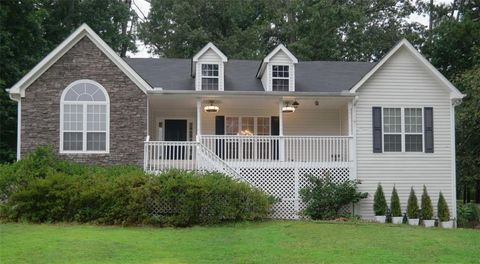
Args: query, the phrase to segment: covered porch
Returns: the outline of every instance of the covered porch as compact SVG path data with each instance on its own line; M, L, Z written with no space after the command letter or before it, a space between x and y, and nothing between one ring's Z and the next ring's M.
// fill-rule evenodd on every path
M202 167L201 151L206 152L222 163L236 169L243 167L314 166L350 166L353 160L354 146L352 109L353 105L353 98L348 96L327 97L253 96L231 96L162 94L149 96L149 138L145 143L145 169L155 171L171 168L186 169L198 169ZM286 111L286 107L294 108L294 112ZM210 107L215 111L207 112L205 107Z

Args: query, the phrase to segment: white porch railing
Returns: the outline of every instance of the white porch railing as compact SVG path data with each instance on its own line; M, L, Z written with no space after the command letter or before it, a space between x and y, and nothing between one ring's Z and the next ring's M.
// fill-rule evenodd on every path
M144 146L144 169L147 171L159 171L171 169L192 170L197 170L197 142L193 141L145 141Z
M291 162L314 163L326 163L351 162L351 157L350 153L352 137L346 136L237 136L201 135L200 142L210 150L228 162Z

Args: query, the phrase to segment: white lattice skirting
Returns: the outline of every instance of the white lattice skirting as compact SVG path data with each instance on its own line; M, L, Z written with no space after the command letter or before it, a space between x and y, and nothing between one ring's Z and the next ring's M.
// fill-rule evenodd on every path
M239 173L247 182L273 196L281 200L274 205L272 218L281 219L299 219L301 211L306 207L301 201L299 191L308 185L308 176L323 177L328 174L334 182L341 182L349 179L351 169L347 166L341 167L314 167L303 168L295 166L287 166L283 167L276 167L238 168Z
M351 167L347 165L341 166L312 166L312 165L301 167L297 165L288 165L278 166L278 163L276 167L237 167L233 168L240 174L242 178L252 185L280 200L274 206L271 217L277 219L299 219L301 216L301 212L305 207L301 200L299 191L308 185L308 176L323 177L328 174L334 182L341 182L349 179ZM153 200L148 203L152 214L159 216L173 213L175 209L161 203L157 200L155 203Z

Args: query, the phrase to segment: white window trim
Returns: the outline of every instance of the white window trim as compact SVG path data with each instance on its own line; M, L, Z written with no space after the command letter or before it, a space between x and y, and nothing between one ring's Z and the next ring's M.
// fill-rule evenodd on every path
M270 66L270 71L271 85L271 89L269 90L276 92L281 92L283 91L277 91L273 90L273 81L276 79L288 80L288 90L283 92L287 92L292 90L291 83L292 74L291 73L291 69L292 65L290 64L275 63L271 65ZM288 71L289 77L274 77L273 74L273 67L275 66L286 66L288 67Z
M248 137L248 135L242 135L240 134L242 127L242 118L254 118L254 131L253 136L271 136L271 117L267 116L250 116L247 115L243 116L225 116L224 128L225 134L225 135L230 136L244 136ZM258 131L258 124L257 119L260 118L267 118L269 123L269 130L268 135L257 135ZM226 123L227 118L237 118L238 122L238 130L236 135L227 135L227 121Z
M383 153L390 153L394 154L399 153L413 153L411 154L425 153L424 126L424 106L381 106L382 134L382 149ZM394 133L389 132L385 133L384 124L384 108L400 108L401 112L401 133ZM421 117L422 121L421 124L422 128L421 129L422 133L405 133L405 108L412 108L421 109ZM422 151L406 151L405 138L405 134L412 135L422 135ZM384 135L397 135L400 134L401 136L401 151L397 152L393 151L385 151L385 139Z
M200 91L220 91L220 82L221 68L219 63L210 63L204 62L206 63L200 63L200 76L201 74L200 83ZM217 89L215 90L204 90L203 87L203 80L204 78L211 79L216 79L218 80L217 85ZM216 76L204 76L203 73L203 65L217 65L217 71L218 75Z
M110 154L109 144L110 146L110 102L108 93L104 87L98 83L92 80L85 79L81 79L73 82L70 84L63 90L60 101L60 137L59 152L62 154ZM106 105L106 147L105 151L87 151L87 105ZM83 146L81 151L71 151L73 150L64 151L63 146L64 132L69 132L64 130L64 104L73 105L83 105L83 119L82 132L82 142ZM80 83L88 83L97 86L104 94L106 98L106 102L96 102L92 101L76 102L65 102L64 98L67 92L75 85Z

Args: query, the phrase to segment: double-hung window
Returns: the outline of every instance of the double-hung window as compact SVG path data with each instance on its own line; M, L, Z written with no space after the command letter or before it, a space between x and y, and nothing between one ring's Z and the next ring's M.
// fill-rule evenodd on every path
M272 91L289 91L289 66L287 65L272 65Z
M423 115L422 108L383 108L383 130L384 152L423 152Z
M270 117L226 117L225 128L226 135L270 135L271 131L270 130Z
M109 150L108 141L109 143L109 99L106 90L99 84L93 81L87 80L81 80L73 83L66 88L62 95L61 102L61 118L60 149L62 153L107 153Z
M219 65L217 64L203 64L201 65L202 69L202 79L201 77L202 85L201 83L202 90L218 90L219 88Z

